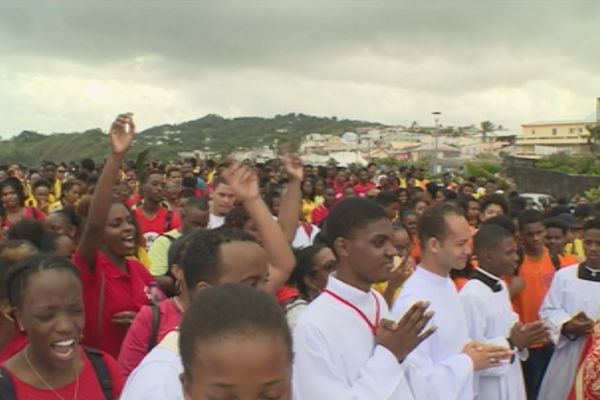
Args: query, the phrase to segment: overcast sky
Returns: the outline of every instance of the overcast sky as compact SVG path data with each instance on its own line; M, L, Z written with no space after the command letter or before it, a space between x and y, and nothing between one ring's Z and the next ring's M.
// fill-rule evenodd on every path
M375 121L392 124L432 124L431 111L442 111L441 124L477 124L486 119L519 131L521 123L537 120L589 117L595 110L595 98L600 96L600 1L321 1L84 1L0 1L0 134L5 137L29 128L46 133L108 126L115 114L124 111L135 112L139 127L180 122L215 113L228 117L243 116L268 116L291 112Z

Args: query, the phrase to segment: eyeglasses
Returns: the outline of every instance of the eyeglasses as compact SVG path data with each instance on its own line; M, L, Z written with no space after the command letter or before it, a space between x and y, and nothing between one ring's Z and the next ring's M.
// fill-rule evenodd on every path
M68 170L64 170L60 169L56 171L59 173L66 173L67 171Z

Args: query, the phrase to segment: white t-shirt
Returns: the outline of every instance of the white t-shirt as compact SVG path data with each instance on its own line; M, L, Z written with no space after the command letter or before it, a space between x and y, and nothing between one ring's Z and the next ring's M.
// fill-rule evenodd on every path
M301 224L297 228L296 234L292 243L292 247L297 249L307 247L313 244L314 241L320 230L317 226L311 224L307 229Z
M182 386L179 377L183 371L183 367L177 344L179 333L178 331L173 331L166 336L161 343L157 346L146 356L138 367L130 374L120 397L121 400L183 400L184 398Z
M218 216L211 213L209 217L209 221L207 229L215 229L220 227L224 225L225 220L225 216Z

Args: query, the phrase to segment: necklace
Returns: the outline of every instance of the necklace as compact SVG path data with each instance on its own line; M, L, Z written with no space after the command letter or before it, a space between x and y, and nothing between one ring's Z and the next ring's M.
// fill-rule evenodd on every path
M49 384L47 382L36 369L31 362L27 354L27 350L24 350L24 356L27 363L30 368L34 373L42 382L46 386L61 400L67 400L62 396ZM75 361L73 364L75 370L76 376L76 381L75 388L73 394L73 400L76 400L79 390L79 375L76 370Z

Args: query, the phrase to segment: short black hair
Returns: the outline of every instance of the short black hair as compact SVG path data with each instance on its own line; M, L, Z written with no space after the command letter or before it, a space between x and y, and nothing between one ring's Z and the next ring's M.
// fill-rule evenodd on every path
M44 238L45 231L42 222L36 220L24 219L17 222L10 227L7 233L8 240L25 240L34 245L37 249L41 249Z
M226 284L221 286L207 288L194 297L190 306L184 316L180 327L179 346L185 377L191 381L194 375L192 371L195 365L198 350L215 341L238 336L258 335L282 341L290 361L292 363L292 337L283 310L271 295L240 284Z
M466 187L470 187L475 193L476 189L476 185L473 183L468 181L461 184L458 189L458 193L462 195L464 192L464 190Z
M87 159L83 159L80 164L81 164L82 169L87 170L85 171L93 172L96 168L96 166L93 160L89 158L85 158Z
M228 185L228 183L224 177L220 175L216 175L213 180L213 190L216 190L219 185L222 184Z
M43 186L44 187L48 188L51 192L52 188L52 185L48 180L44 179L39 179L32 184L32 191L36 192L35 191L36 189Z
M494 204L498 205L502 208L504 215L508 215L510 210L510 206L508 201L504 195L498 193L494 193L483 197L480 201L480 211L483 213L489 205Z
M544 224L547 229L550 228L556 228L562 230L563 234L567 235L569 231L569 227L567 223L561 219L557 217L552 217L554 218L549 218L544 220Z
M374 201L384 207L386 207L396 203L398 203L398 199L397 194L392 191L384 191L380 193L374 198Z
M517 220L518 220L519 230L523 231L527 225L535 223L544 223L544 217L542 213L536 210L525 210L519 214Z
M203 211L209 211L209 204L205 198L197 197L190 197L188 201L185 204L183 208L186 209L190 209L194 208Z
M352 236L356 231L363 228L370 223L384 219L388 219L386 210L380 205L371 200L358 197L351 197L343 200L332 207L326 219L325 232L328 246L332 248L336 239L341 237L348 238Z
M309 290L305 283L304 279L312 274L314 265L314 258L318 253L327 248L324 244L314 244L313 245L294 250L294 254L296 259L296 265L289 278L287 284L296 288L304 298L308 298Z
M39 254L28 258L18 263L11 267L6 274L4 281L5 290L8 300L13 307L20 308L22 304L24 295L28 282L29 278L37 273L47 270L63 270L71 272L79 280L79 271L76 266L71 263L67 258L49 255Z
M82 222L81 219L73 207L66 207L52 212L49 216L55 215L59 216L65 220L69 224L78 228L80 227Z
M4 282L5 275L9 268L17 263L38 253L38 251L30 242L23 240L10 240L0 244L0 300L6 299L6 294Z
M494 217L487 220L482 223L482 226L489 225L494 225L499 226L510 232L513 236L517 233L517 229L513 221L509 216L505 215L498 215Z
M451 203L442 203L431 207L427 208L421 216L418 223L418 235L422 249L424 249L428 240L432 238L436 238L441 241L445 240L449 230L445 217L453 215L464 217L462 211L463 210Z
M417 213L414 209L415 208L405 208L401 210L400 215L400 220L403 221L406 217L413 216L419 217Z
M594 210L593 211L593 207L589 204L580 204L575 207L574 212L574 216L578 219L584 219L592 215Z
M223 226L227 228L243 230L246 223L251 220L250 216L244 206L235 206L225 217Z
M478 204L478 200L473 197L474 196L468 195L461 195L459 198L460 205L462 208L465 214L465 216L469 209L469 203L473 202Z
M486 224L481 227L474 236L474 250L476 254L480 254L485 251L493 250L497 249L503 240L508 238L512 238L515 236L506 229L498 225L492 224Z
M239 241L246 242L256 242L253 236L243 231L235 229L231 229L222 227L214 230L203 230L195 231L189 234L189 240L186 240L186 247L185 254L182 255L180 267L183 269L185 282L188 288L192 290L199 282L204 281L213 285L217 281L220 276L219 266L221 245L227 243Z
M149 169L142 171L142 172L139 177L139 181L140 185L145 185L149 180L152 175L156 175L157 174L163 176L163 173L156 169Z
M63 197L65 193L71 190L74 186L78 186L80 185L79 182L75 181L76 180L72 180L70 181L66 181L62 183L61 188L61 197Z
M583 229L584 232L588 230L596 229L600 230L600 219L596 218L594 218L585 222Z

